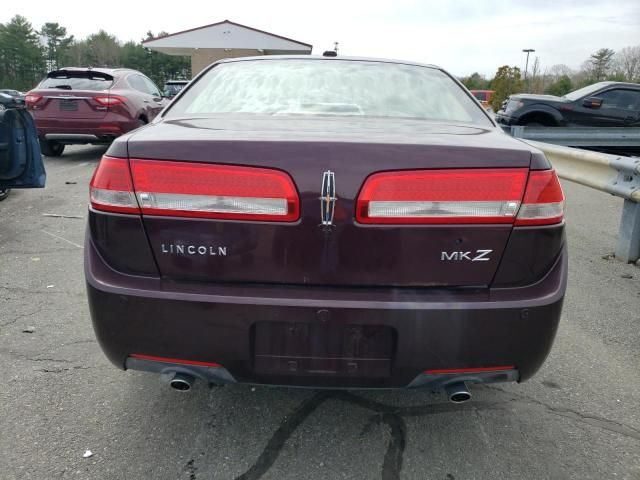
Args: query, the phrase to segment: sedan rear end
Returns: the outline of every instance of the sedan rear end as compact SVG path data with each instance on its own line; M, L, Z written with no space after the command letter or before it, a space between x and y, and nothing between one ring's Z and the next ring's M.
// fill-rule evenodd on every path
M96 334L106 354L118 367L176 374L176 386L189 385L193 377L216 383L245 382L282 385L354 388L422 387L454 389L465 400L464 382L521 381L535 374L550 350L559 319L566 281L562 191L555 174L541 152L503 134L457 82L437 67L373 60L284 57L219 62L200 75L153 126L116 140L101 162L92 180L90 216L85 253L89 300Z

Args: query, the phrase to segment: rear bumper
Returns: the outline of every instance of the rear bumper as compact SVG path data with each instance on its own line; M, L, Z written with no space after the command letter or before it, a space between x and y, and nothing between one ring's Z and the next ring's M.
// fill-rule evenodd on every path
M76 119L54 118L41 118L35 117L38 135L41 139L61 141L61 143L72 144L95 143L107 143L115 138L138 127L137 119L132 118L112 113L107 113L104 118L96 119Z
M106 265L88 238L85 250L85 269L90 310L97 338L107 357L118 367L152 371L176 370L175 365L160 365L130 358L130 354L141 354L167 358L219 363L225 368L190 372L214 382L226 383L215 379L222 372L227 383L232 382L340 388L387 388L433 386L441 385L453 377L424 373L430 370L461 369L509 365L514 369L500 375L480 374L468 381L501 381L526 380L538 370L551 348L560 317L567 276L567 258L565 248L549 273L535 285L518 288L472 290L394 289L368 289L289 286L187 284L121 274ZM256 324L289 322L293 325L315 325L328 319L337 324L391 327L395 341L388 375L360 375L357 368L348 374L316 370L311 373L302 369L266 374L256 367Z

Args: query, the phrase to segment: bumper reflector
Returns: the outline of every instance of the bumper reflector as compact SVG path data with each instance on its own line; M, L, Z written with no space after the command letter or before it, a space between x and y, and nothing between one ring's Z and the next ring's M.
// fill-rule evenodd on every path
M134 353L129 355L132 358L157 362L187 365L196 366L200 366L216 368L222 368L222 365L214 362L207 362L192 360L188 360L171 358L155 356L143 354L138 354Z
M508 365L506 366L483 367L465 368L442 369L426 370L422 373L427 374L437 375L444 374L459 374L485 372L505 371L510 370L515 370L515 365Z

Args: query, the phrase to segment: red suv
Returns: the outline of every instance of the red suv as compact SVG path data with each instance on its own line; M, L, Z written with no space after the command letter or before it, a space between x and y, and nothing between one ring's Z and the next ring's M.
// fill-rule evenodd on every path
M94 68L64 68L49 73L43 81L26 95L25 101L35 120L42 153L48 156L61 156L66 144L100 144L109 143L115 138L149 122L164 108L168 101L162 97L158 88L149 78L135 70L120 68L116 69Z

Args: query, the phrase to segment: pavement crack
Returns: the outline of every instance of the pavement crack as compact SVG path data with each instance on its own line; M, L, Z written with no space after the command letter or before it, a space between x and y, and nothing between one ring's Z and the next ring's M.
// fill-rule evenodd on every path
M194 459L191 459L185 464L184 471L189 474L189 480L197 480L196 474L197 470L197 466L196 468L194 464Z
M390 429L390 437L386 452L384 457L382 469L382 480L399 480L403 461L403 456L406 444L406 426L404 421L400 415L388 414L382 414L381 421L387 424Z
M39 357L34 358L26 357L22 357L25 359L31 361L38 362L42 361L58 363L72 363L72 361L71 360L63 359L47 358Z
M10 351L0 351L0 353L5 353L10 356L17 359L35 362L40 362L63 363L73 363L72 360L64 359L60 359L48 357L33 357L26 355Z
M96 343L97 341L95 338L93 339L86 339L69 342L62 345L64 347L72 345L88 343Z
M19 315L13 319L1 324L0 323L0 328L3 328L16 323L18 320L29 317L40 313L45 309L41 308L32 312Z
M36 370L39 372L48 373L61 373L74 370L85 370L93 368L89 366L71 366L73 367L55 369L57 368L45 368Z
M263 451L255 462L247 471L236 478L236 480L256 480L262 477L272 466L280 454L282 449L288 440L298 427L326 400L332 396L330 391L321 391L304 400L290 415L284 419L267 444Z
M9 292L28 295L31 296L38 294L44 294L51 295L55 294L60 295L80 297L84 297L86 293L79 291L66 291L53 289L39 290L33 288L27 287L14 287L4 286L0 285L0 289Z
M487 388L507 394L512 396L511 401L518 402L527 403L541 407L550 413L559 416L583 423L616 433L633 439L640 440L640 430L620 422L594 415L583 413L576 410L565 407L555 407L534 398L530 396L506 391L500 388L491 386L486 386Z

